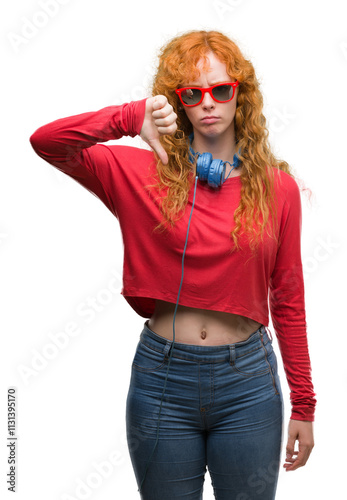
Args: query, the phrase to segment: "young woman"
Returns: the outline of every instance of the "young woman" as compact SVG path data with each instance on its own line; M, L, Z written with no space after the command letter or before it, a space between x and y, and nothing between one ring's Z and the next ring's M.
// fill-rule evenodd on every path
M146 319L135 354L127 403L127 429L129 449L141 496L144 500L201 499L206 468L210 474L217 500L274 499L277 485L282 440L283 400L271 335L267 328L270 311L291 393L292 408L284 467L288 472L305 465L313 446L313 426L315 404L306 329L303 276L300 249L301 213L300 192L287 163L276 159L270 149L258 82L252 65L229 38L218 32L193 31L172 39L161 51L151 98L57 120L38 129L29 139L36 153L99 197L120 222L124 244L123 295L135 311ZM152 150L119 145L97 144L125 136L140 135Z

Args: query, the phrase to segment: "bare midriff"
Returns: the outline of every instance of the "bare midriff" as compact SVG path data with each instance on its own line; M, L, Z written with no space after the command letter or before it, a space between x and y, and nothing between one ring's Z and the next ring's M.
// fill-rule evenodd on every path
M175 342L197 345L218 345L229 344L244 341L261 326L261 324L247 317L235 314L188 307L179 305L177 311L175 321ZM170 340L173 340L173 317L175 308L175 304L159 300L156 300L156 305L154 313L150 319L148 325L151 330L161 336Z

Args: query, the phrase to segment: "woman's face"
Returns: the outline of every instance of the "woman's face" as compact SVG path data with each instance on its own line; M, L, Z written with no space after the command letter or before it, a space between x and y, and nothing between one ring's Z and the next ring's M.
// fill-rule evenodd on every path
M237 102L237 93L238 89L236 87L234 96L231 101L224 103L219 103L214 100L208 92L205 93L203 100L199 105L192 107L184 107L185 112L193 127L194 136L201 135L210 139L217 139L222 135L233 133L234 125L234 119ZM200 60L197 66L200 70L200 74L195 81L186 82L181 87L192 86L201 87L205 88L220 83L233 82L237 80L230 78L226 69L226 65L215 56L213 52L208 52L207 57L210 66L207 71L203 71L204 60Z

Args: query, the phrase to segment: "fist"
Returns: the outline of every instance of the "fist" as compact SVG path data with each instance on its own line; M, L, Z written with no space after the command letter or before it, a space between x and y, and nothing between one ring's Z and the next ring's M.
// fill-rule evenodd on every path
M157 153L163 164L168 164L168 157L166 152L159 140L160 135L171 135L175 133L177 129L177 116L172 107L168 102L167 98L163 95L157 95L146 100L146 104L144 121L140 133L141 138Z

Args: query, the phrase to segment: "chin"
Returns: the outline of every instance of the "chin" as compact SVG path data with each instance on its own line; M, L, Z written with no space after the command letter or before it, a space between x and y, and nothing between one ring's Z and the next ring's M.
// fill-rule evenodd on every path
M211 126L211 128L206 130L206 129L201 131L201 134L206 137L215 139L216 138L220 137L222 135L227 131L216 128L212 128Z
M222 128L220 124L212 124L210 125L206 125L202 127L199 127L198 130L202 135L209 136L217 136L225 132L227 130L224 128Z

